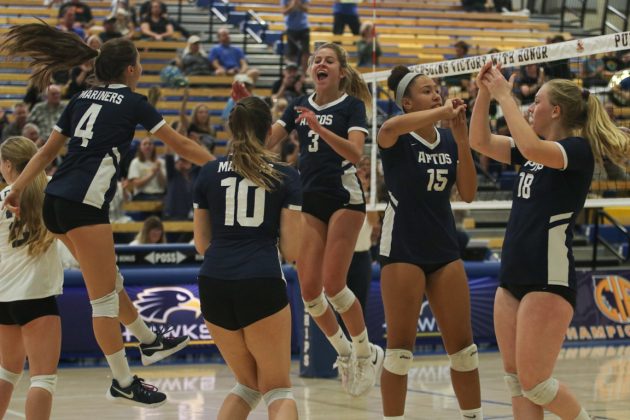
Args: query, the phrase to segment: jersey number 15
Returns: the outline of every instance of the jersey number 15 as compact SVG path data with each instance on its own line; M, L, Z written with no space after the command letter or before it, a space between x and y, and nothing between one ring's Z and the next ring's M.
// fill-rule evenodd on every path
M225 226L234 226L235 222L235 218L239 225L245 227L258 227L264 222L265 198L265 190L257 186L251 181L247 179L243 179L237 183L237 177L231 177L221 180L221 186L227 187L225 199ZM254 201L253 206L253 215L247 216L249 190L251 186L255 188L253 197Z

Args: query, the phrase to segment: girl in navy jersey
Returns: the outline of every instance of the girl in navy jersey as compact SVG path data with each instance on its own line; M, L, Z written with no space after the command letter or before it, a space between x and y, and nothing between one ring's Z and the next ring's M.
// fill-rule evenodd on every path
M382 365L383 353L381 347L370 344L360 304L346 284L346 278L359 232L365 218L365 201L355 166L361 158L367 130L366 106L371 100L367 86L358 73L348 64L346 51L336 44L330 43L319 46L311 59L310 70L315 86L314 94L298 97L287 109L282 117L273 125L268 147L272 148L296 128L300 143L299 167L303 190L302 235L299 257L297 263L302 296L307 310L325 334L339 355L337 363L345 389L352 395L361 395L370 390ZM351 336L352 344L345 336L328 302L341 316Z
M389 192L389 203L384 216L380 245L381 285L387 328L387 346L381 382L381 389L385 419L403 419L407 385L407 375L412 363L418 319L425 293L438 324L451 365L451 379L463 419L482 419L477 348L473 342L470 312L470 300L467 279L459 251L455 223L450 204L451 189L455 184L463 201L471 202L475 197L477 185L476 173L468 142L465 112L466 107L460 99L442 101L439 86L430 77L411 72L405 66L396 66L388 79L388 86L395 94L395 99L404 114L387 120L380 129L378 139L386 186ZM435 124L442 120L450 120L451 129L437 128Z
M472 114L470 140L472 147L497 161L521 166L514 188L512 208L505 235L499 279L500 285L495 296L494 311L495 331L506 374L505 381L511 394L514 418L543 419L544 408L564 419L586 420L590 418L571 392L551 375L573 313L576 301L576 275L571 243L576 216L582 210L591 182L595 163L605 157L622 164L630 151L630 138L614 126L597 98L568 80L556 79L545 83L536 94L535 102L530 106L531 124L524 118L511 94L511 84L490 61L477 76L479 92ZM489 126L489 105L491 97L496 99L503 110L512 138L490 134Z
M24 210L19 220L6 210L0 213L0 418L4 417L14 387L22 375L26 354L29 361L30 386L26 400L26 417L41 419L50 417L53 396L57 377L56 373L61 344L61 325L55 296L62 293L63 272L54 237L47 231L42 220L41 210L47 179L42 170L23 192L20 203ZM0 145L0 172L9 185L0 192L0 204L11 190L11 185L38 149L31 140L23 137L11 137Z
M46 227L63 241L79 262L91 303L95 336L110 366L114 378L106 396L114 402L147 407L156 407L165 403L167 397L130 372L124 351L118 318L135 329L141 323L144 337L152 334L139 318L122 286L122 278L117 274L112 231L108 216L108 207L116 188L120 159L129 149L137 123L141 125L170 146L177 153L198 164L214 159L205 149L174 131L144 97L134 92L142 72L138 51L130 40L117 39L104 43L100 51L92 49L75 36L38 23L13 27L7 34L0 48L11 56L26 56L32 58L33 80L36 86L46 86L52 73L73 67L94 59L95 76L101 85L77 94L71 99L46 143L30 161L14 184L3 205L19 218L20 212L20 197L25 188L59 153L68 140L68 152L46 189L43 213ZM143 363L152 363L167 344L166 339L142 347ZM185 345L185 336L180 339L175 346Z
M271 128L271 111L264 101L255 97L248 97L237 102L229 116L229 126L232 137L229 156L207 164L201 170L194 189L194 239L197 251L205 256L199 277L199 291L202 312L207 326L223 357L236 376L237 383L223 403L218 415L218 420L233 420L246 419L262 397L266 403L270 419L297 419L297 408L292 394L289 376L290 362L291 318L286 289L278 254L278 245L286 260L295 261L298 249L300 210L302 200L299 176L295 169L276 162L273 154L265 149L264 145Z

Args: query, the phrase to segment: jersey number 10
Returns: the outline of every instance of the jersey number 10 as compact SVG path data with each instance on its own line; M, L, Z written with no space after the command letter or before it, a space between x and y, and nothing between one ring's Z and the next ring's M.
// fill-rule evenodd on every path
M243 179L237 184L237 177L231 177L221 180L221 186L227 187L225 199L225 226L234 226L236 214L236 220L240 226L249 227L258 227L264 222L265 198L265 192L263 188L257 186L251 181L247 179ZM253 216L247 216L249 190L250 186L255 188L254 195Z

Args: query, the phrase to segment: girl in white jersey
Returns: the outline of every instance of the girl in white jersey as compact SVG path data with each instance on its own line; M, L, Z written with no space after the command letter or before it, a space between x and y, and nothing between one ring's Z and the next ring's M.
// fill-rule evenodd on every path
M506 374L504 378L512 397L512 408L515 419L543 420L545 408L563 419L589 420L589 416L566 386L558 382L552 375L555 362L574 312L577 285L571 245L575 218L582 208L590 187L595 162L601 163L603 156L622 164L629 156L630 138L614 126L596 97L569 80L555 79L544 84L536 95L535 102L530 106L531 126L523 116L511 93L512 87L498 68L488 62L477 77L479 93L473 110L469 133L471 146L478 151L500 162L521 164L513 195L513 203L504 241L499 282L494 304L494 327ZM502 109L513 138L491 134L489 127L489 105L491 97L496 99Z
M50 417L61 343L61 324L55 296L62 293L63 273L54 238L45 227L42 219L41 208L47 181L45 173L41 171L23 192L20 205L24 209L19 220L11 213L3 210L0 215L0 303L0 419L5 414L15 385L21 377L26 355L28 356L31 382L26 401L26 418L45 419ZM25 137L11 137L0 145L0 172L9 185L0 192L0 204L11 190L11 185L38 149L33 142Z

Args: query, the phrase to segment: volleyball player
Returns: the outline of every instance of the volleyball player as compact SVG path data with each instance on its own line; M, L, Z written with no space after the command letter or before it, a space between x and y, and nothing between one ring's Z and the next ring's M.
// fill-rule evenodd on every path
M605 157L622 164L630 152L629 137L614 126L597 98L568 80L556 79L545 83L537 93L534 103L530 106L531 124L523 117L511 93L511 84L490 61L477 76L479 93L473 110L470 131L470 143L474 149L500 162L521 165L513 192L513 204L505 234L499 278L500 286L496 293L494 307L494 327L505 370L505 381L512 397L513 414L516 419L543 419L545 408L563 419L586 420L590 418L571 392L551 375L560 350L576 304L576 275L572 247L573 231L577 214L582 210L590 185L595 163ZM489 105L491 98L496 99L504 113L512 138L490 134L489 128Z
M55 296L62 293L63 271L54 238L46 229L42 220L41 210L47 178L42 170L27 187L22 195L21 206L24 210L19 220L12 213L5 211L0 212L0 285L0 418L4 417L14 388L22 374L26 354L29 361L30 386L26 398L26 418L45 419L50 417L53 396L57 379L57 367L61 344L61 325ZM0 192L0 204L11 190L11 185L37 150L36 144L24 137L10 137L0 145L0 173L9 185Z
M263 147L271 129L271 110L261 98L248 97L238 101L229 116L229 126L232 137L229 156L207 164L201 170L194 189L194 239L197 251L205 256L199 275L199 291L202 311L206 324L224 359L236 377L237 383L225 399L218 415L219 420L244 420L262 398L267 406L270 419L298 419L296 404L292 394L289 374L291 358L291 317L284 277L278 255L278 244L286 260L294 262L298 249L300 210L302 202L300 181L297 171L289 166L277 163L273 154Z
M365 202L360 182L356 174L356 166L363 153L363 147L367 133L366 105L372 102L367 86L358 73L348 64L347 53L338 44L328 43L318 47L311 60L310 73L315 85L314 94L298 97L274 125L268 144L269 149L285 138L293 129L297 130L300 143L299 166L303 190L302 225L302 237L297 265L302 296L306 309L326 336L338 354L337 363L344 387L349 394L356 396L364 394L372 388L382 365L383 349L369 342L361 305L346 284L346 278L359 232L365 217ZM345 336L329 303L340 315L351 337L352 343Z
M85 281L92 308L94 333L112 371L113 381L106 395L112 402L147 407L156 407L166 403L166 395L130 373L118 324L119 310L119 293L124 290L116 271L112 229L108 217L108 207L115 190L121 156L128 151L137 124L141 124L154 135L169 145L177 153L198 164L202 164L214 158L203 147L176 133L147 101L145 97L134 92L142 72L138 51L130 40L116 39L105 43L100 50L94 50L72 34L62 32L45 24L38 23L13 27L6 35L0 49L12 56L17 55L31 57L34 70L32 78L36 86L46 85L54 71L65 70L94 59L95 75L101 85L77 94L71 99L46 143L31 160L22 173L15 181L3 204L19 218L20 212L20 196L25 188L59 153L69 139L68 152L46 189L43 212L46 227L67 245L77 258ZM120 294L127 299L122 299L121 311L128 305L126 292Z
M469 145L465 114L466 107L460 99L442 101L439 86L429 77L413 72L403 66L396 66L388 77L388 86L395 94L395 99L404 114L388 119L379 130L378 139L386 186L389 192L389 201L384 218L380 243L381 285L387 329L387 346L381 382L384 419L403 419L407 386L407 375L412 363L419 314L425 292L439 327L444 345L450 359L451 379L463 419L482 419L477 348L473 342L471 322L469 288L457 240L455 223L450 203L451 189L455 184L463 201L471 202L475 197L477 185L476 173ZM436 128L436 124L442 120L450 120L451 129Z

